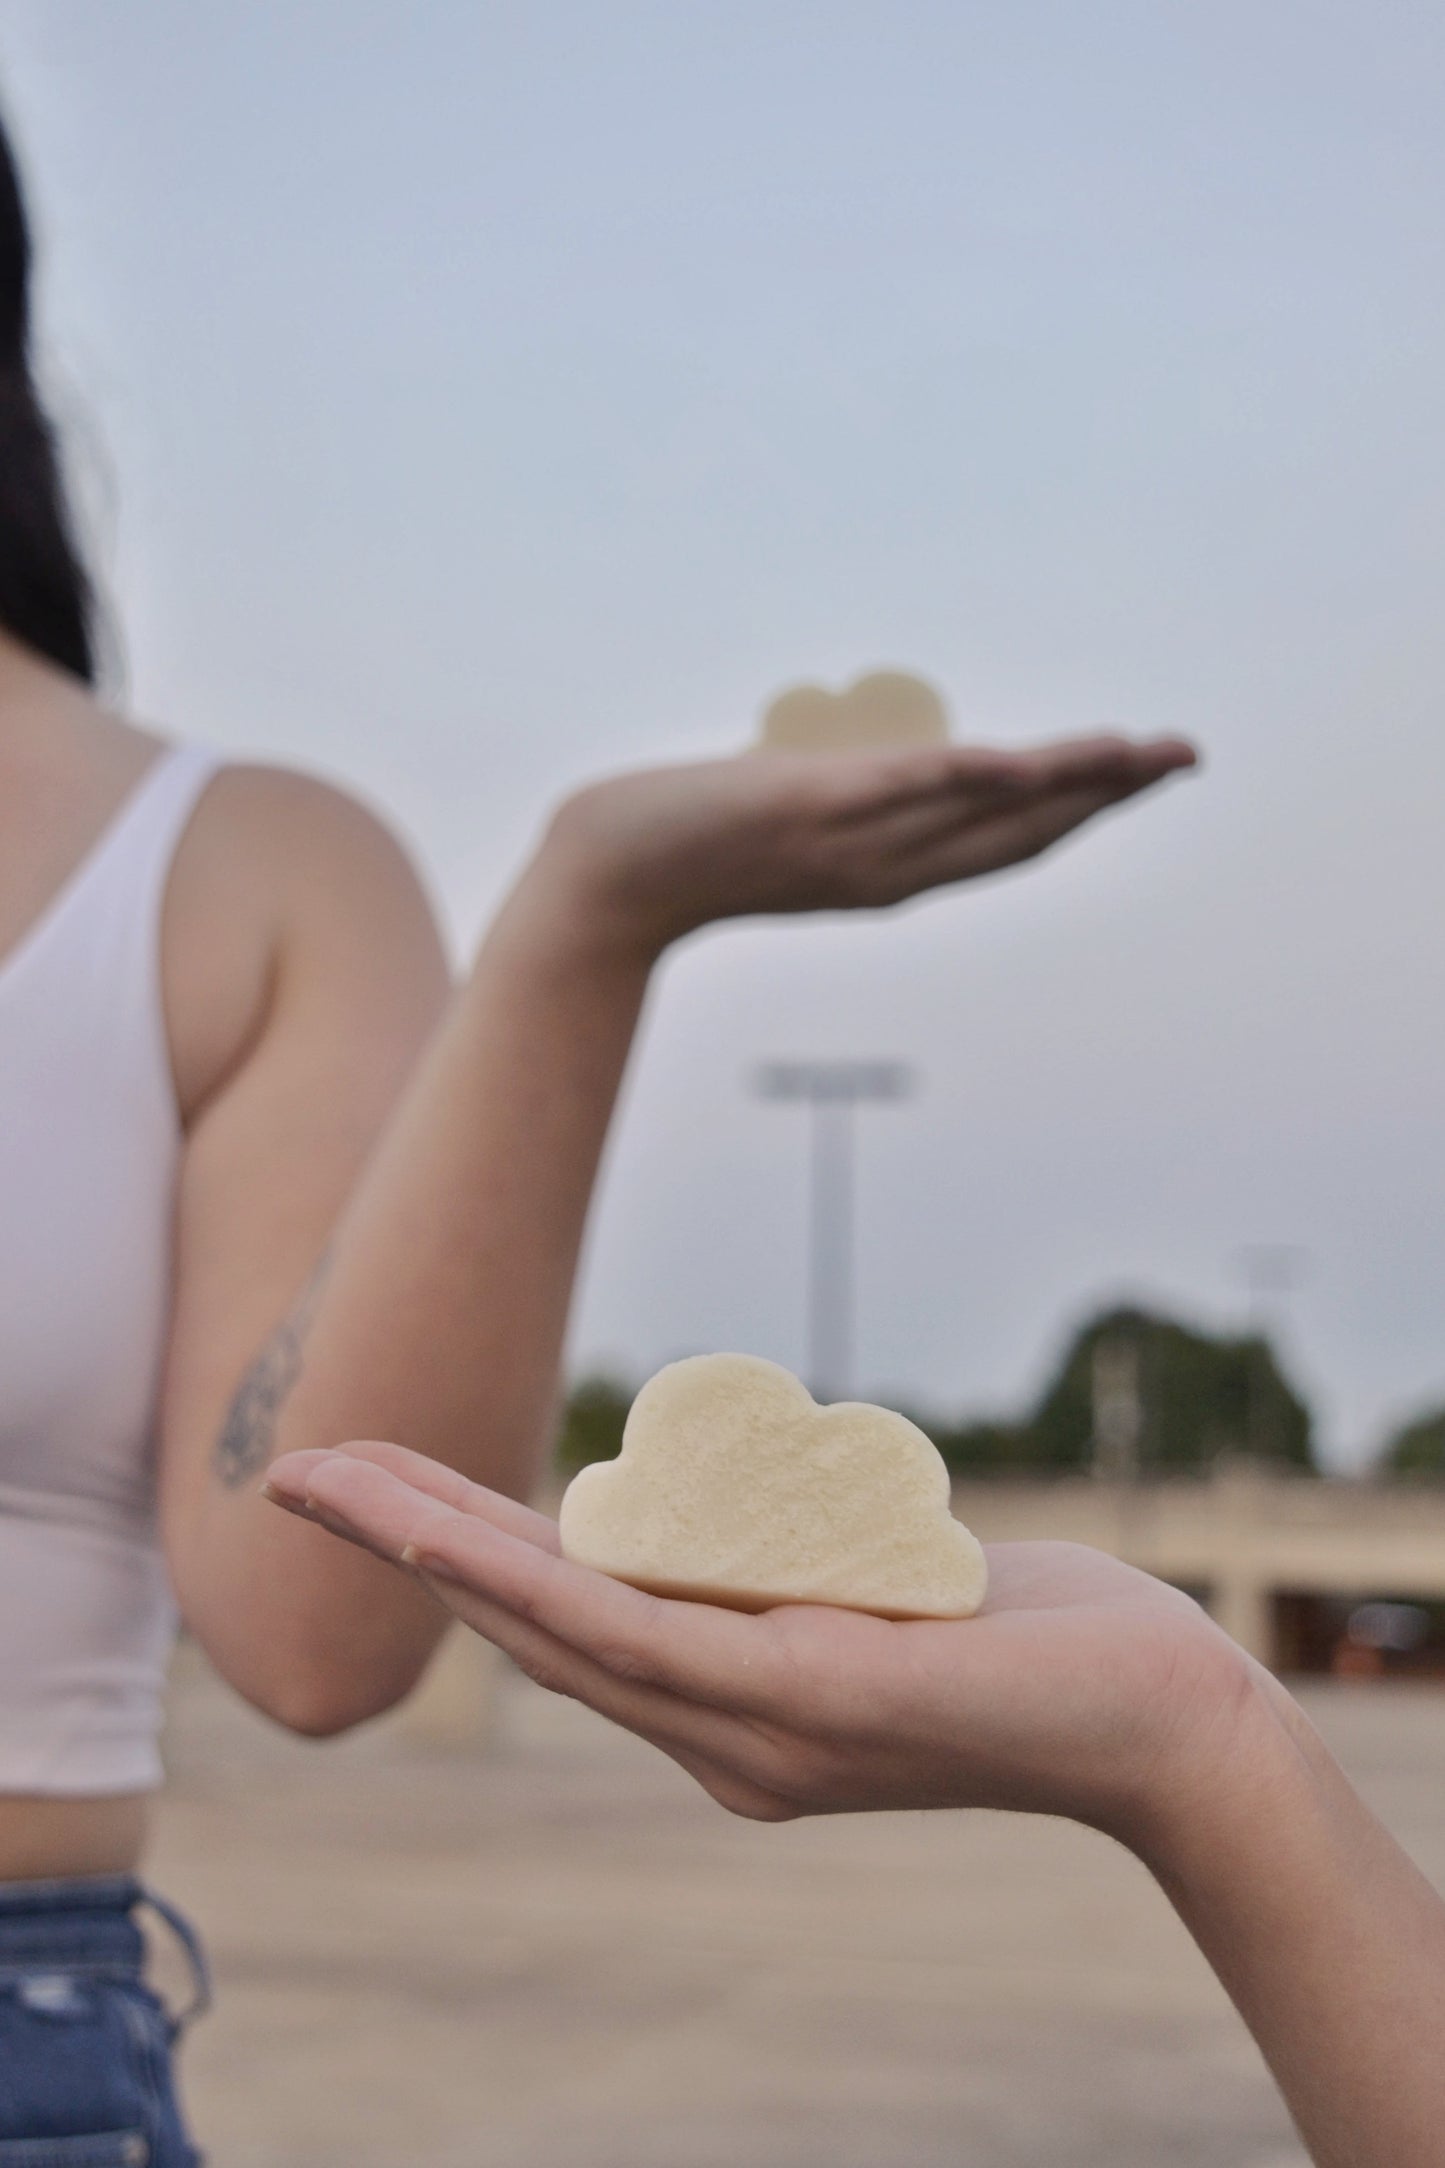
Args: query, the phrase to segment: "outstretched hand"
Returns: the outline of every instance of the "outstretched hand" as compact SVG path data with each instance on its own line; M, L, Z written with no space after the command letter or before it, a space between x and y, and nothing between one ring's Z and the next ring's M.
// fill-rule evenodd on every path
M793 754L766 752L625 774L589 786L568 799L554 819L544 854L587 919L650 952L711 921L742 915L891 905L938 887L985 875L1036 857L1095 816L1196 763L1192 747L1172 738L1140 743L1099 735L1013 752L952 745L883 753Z
M667 1752L727 1809L763 1821L855 1809L986 1806L1068 1814L1130 1840L1209 1770L1250 1690L1250 1666L1187 1597L1080 1545L1030 1542L989 1547L990 1592L974 1620L894 1623L827 1606L785 1605L759 1615L654 1597L562 1559L552 1521L402 1447L376 1443L285 1456L274 1464L266 1489L271 1499L422 1577L449 1611L508 1654L543 1687L578 1699Z

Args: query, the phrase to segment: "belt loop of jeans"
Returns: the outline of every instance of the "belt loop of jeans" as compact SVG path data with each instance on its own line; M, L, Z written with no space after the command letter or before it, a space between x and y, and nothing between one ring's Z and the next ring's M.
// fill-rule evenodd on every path
M195 1931L181 1913L147 1887L141 1886L137 1903L155 1913L171 1931L181 1946L187 1960L192 1984L191 1999L179 2014L171 2018L172 2038L177 2039L192 2022L204 2014L212 2004L212 1984L208 1963Z

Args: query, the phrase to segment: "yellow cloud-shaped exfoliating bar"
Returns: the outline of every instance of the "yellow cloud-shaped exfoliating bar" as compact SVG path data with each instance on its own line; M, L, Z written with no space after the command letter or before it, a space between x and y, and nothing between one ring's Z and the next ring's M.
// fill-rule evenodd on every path
M924 680L899 671L878 671L860 678L847 690L836 694L816 685L800 685L779 695L768 708L762 720L761 744L773 750L830 752L945 743L948 736L948 719L941 697Z
M791 1373L761 1358L728 1354L689 1358L664 1368L643 1388L630 1411L619 1458L587 1467L569 1484L559 1515L565 1557L652 1592L756 1611L784 1603L830 1603L895 1619L968 1617L986 1594L987 1572L982 1546L951 1514L948 1472L929 1438L898 1413L856 1402L821 1408Z

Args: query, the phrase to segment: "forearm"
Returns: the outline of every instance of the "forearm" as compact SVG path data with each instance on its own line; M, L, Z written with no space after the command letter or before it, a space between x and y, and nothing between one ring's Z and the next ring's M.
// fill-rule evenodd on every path
M1273 1682L1261 1682L1228 1763L1175 1802L1139 1849L1242 2015L1268 2061L1319 2168L1436 2168L1445 2131L1445 1903L1359 1799L1297 1707Z
M324 1289L307 1334L305 1364L278 1422L274 1449L331 1444L354 1434L394 1437L514 1496L531 1488L554 1420L558 1365L589 1200L647 984L646 960L585 942L586 930L534 909L529 898L504 910L359 1185L334 1238Z
M559 1361L576 1265L599 1160L647 985L647 954L599 942L544 875L533 871L504 909L372 1155L332 1238L323 1274L289 1327L275 1393L239 1397L221 1436L207 1497L186 1546L206 1643L236 1683L305 1728L329 1728L386 1705L413 1679L436 1637L440 1615L406 1580L260 1507L255 1493L266 1462L278 1452L361 1437L392 1437L515 1496L531 1488L555 1418Z
M1188 747L1102 738L1007 754L967 747L732 758L609 778L571 797L493 934L464 993L395 1107L396 1080L411 1071L440 990L398 966L395 908L371 917L375 852L350 910L332 881L296 880L289 912L268 902L268 938L251 1031L188 1127L160 1475L168 1548L186 1613L233 1679L272 1707L302 1672L364 1683L361 1702L379 1705L402 1688L435 1629L417 1594L260 1509L256 1479L276 1452L383 1434L512 1493L526 1489L551 1423L557 1361L588 1199L652 959L670 942L707 923L757 914L882 906L1031 859L1086 821L1193 761ZM238 1380L331 1232L331 1265L294 1317ZM377 953L355 954L368 923L382 935ZM325 862L350 881L351 843ZM219 1433L216 1475L202 1458Z

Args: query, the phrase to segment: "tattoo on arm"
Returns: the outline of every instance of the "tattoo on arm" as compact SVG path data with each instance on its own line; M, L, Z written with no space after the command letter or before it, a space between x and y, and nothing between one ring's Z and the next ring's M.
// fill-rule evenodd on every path
M280 1324L247 1369L234 1396L214 1449L214 1471L225 1489L239 1489L269 1464L273 1451L279 1413L302 1372L304 1343L331 1260L329 1251L321 1259L287 1318Z

